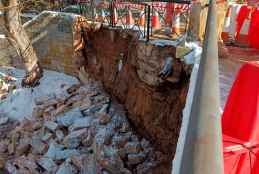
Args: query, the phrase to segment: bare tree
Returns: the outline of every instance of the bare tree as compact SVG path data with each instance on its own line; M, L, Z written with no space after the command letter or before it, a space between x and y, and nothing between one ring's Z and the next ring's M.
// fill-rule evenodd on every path
M0 25L4 26L6 32L5 33L7 36L9 41L16 49L18 53L21 57L24 64L26 70L26 74L22 81L22 86L27 87L33 87L39 84L39 81L43 74L42 70L39 64L37 56L35 51L27 34L24 29L20 20L20 7L17 1L18 0L0 0L0 11L3 11L3 18L2 23L4 24L0 24Z

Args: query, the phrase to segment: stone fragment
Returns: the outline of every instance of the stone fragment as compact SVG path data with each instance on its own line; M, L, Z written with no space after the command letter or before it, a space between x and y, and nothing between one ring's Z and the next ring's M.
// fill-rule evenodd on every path
M28 156L29 157L21 156L17 158L14 161L15 167L16 165L19 170L19 172L23 173L25 172L23 172L20 170L25 169L26 172L25 173L28 173L39 174L39 173L37 169L38 167L35 160L32 158Z
M86 117L82 118L79 118L75 120L73 124L69 127L69 131L72 131L77 130L82 128L86 128L91 126L91 123L93 119L92 117Z
M30 148L29 141L29 139L21 139L19 144L16 148L16 153L19 157L20 156L28 152Z
M143 163L138 165L136 169L137 173L138 174L146 174L151 172L153 170L151 169L157 166L157 163L153 162L145 162Z
M56 174L76 174L77 172L75 168L69 163L68 162L64 162L59 168Z
M0 117L0 125L2 125L6 124L9 120L9 118L4 116L2 117Z
M40 139L43 141L47 141L53 137L53 134L52 134L48 132Z
M55 162L50 158L44 157L42 157L39 161L38 159L38 164L48 172L51 173L51 172L55 172L57 170L57 166Z
M63 150L64 146L58 144L54 142L51 142L49 146L49 148L46 154L45 155L45 156L50 158L54 160L56 159L56 154Z
M137 142L129 142L125 145L124 149L125 148L127 154L132 153L139 153L141 149L141 147L139 143Z
M127 163L130 165L135 165L141 163L145 160L145 154L141 153L137 153L139 154L128 154L128 159Z
M83 116L79 108L74 108L76 109L73 109L67 112L61 116L58 116L57 118L57 122L59 125L68 127L74 123L74 121L78 119L83 117Z
M95 138L97 143L99 144L103 144L108 145L112 142L112 138L114 134L114 133L111 129L107 128L102 128L104 129L100 129L97 133Z
M64 136L64 135L63 131L59 130L56 131L56 136L59 141L63 140Z
M87 134L87 129L79 129L81 130L74 131L69 134L64 138L63 143L65 146L66 147L71 149L76 148L78 147L81 141L81 138L84 137L82 136Z
M37 153L42 154L43 152L47 150L47 146L46 144L42 142L40 137L35 135L35 136L32 137L30 144L32 147L33 153Z
M42 122L38 121L34 123L33 126L33 130L37 130L41 128L42 126Z
M121 130L120 128L119 132L124 133L128 132L129 130L130 132L130 127L128 123L129 122L124 122L123 124L122 122Z
M113 144L118 148L120 148L124 147L127 142L129 141L129 137L128 136L116 135L118 136L114 136L113 140Z
M6 141L2 140L1 142L0 140L0 153L5 153L8 149L8 141Z
M99 124L104 125L108 124L111 120L111 117L107 114L102 112L100 113L99 114L100 118L99 119Z
M57 130L58 124L52 121L45 121L44 123L44 127L45 127L51 131L55 132L56 128Z
M141 141L141 145L143 149L149 148L150 146L150 144L144 137Z
M88 131L87 135L83 137L85 138L82 139L82 144L86 147L90 147L93 143L93 136L91 132L92 131Z
M66 160L66 159L71 157L74 156L80 155L80 152L78 150L74 149L65 149L67 150L59 151L56 156L56 160Z

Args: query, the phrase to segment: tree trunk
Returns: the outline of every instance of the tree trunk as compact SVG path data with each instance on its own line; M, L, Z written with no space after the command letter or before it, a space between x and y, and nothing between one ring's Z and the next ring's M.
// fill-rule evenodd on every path
M5 27L7 36L12 45L16 48L18 53L21 57L25 67L26 71L26 75L22 81L22 85L28 87L33 87L40 83L39 82L39 81L42 76L42 70L40 66L39 65L37 56L35 51L28 36L23 27L21 23L19 14L20 12L19 4L18 4L17 0L0 0L0 7L2 6L7 9L4 9L3 26Z

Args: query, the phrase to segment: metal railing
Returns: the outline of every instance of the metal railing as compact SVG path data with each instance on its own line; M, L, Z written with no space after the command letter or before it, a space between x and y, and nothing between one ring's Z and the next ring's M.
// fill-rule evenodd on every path
M76 3L80 6L80 13L89 19L107 24L112 27L120 27L123 29L129 30L129 29L138 31L142 37L149 41L150 37L154 38L169 39L171 40L184 35L187 31L190 8L190 1L164 1L152 1L148 2L128 1L117 1L113 0L109 2L105 2L98 4L94 7L89 0L80 1L80 0ZM173 17L175 17L178 13L180 22L179 27L180 32L178 34L172 30L172 24L174 21ZM160 25L159 29L153 27L153 18L155 14L158 14L158 18ZM129 10L132 14L134 23L132 24L127 24L127 17ZM170 12L172 19L168 22L167 16ZM144 23L139 21L144 17ZM117 16L115 18L115 11ZM172 8L168 8L169 5Z
M196 85L194 89L194 93L189 120L189 124L187 127L186 137L183 149L182 160L181 158L179 174L223 174L223 161L222 142L221 121L219 107L220 109L219 88L218 56L217 37L217 30L216 25L217 21L216 17L216 4L215 0L210 1L206 27L205 38L203 45L203 51L199 67Z

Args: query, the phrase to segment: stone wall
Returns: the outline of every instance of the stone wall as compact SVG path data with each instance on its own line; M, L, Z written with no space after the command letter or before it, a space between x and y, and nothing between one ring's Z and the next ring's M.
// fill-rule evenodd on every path
M128 116L138 132L142 135L149 138L154 143L155 147L167 154L169 164L174 155L179 132L181 124L182 110L185 104L185 100L189 82L189 66L184 63L179 57L179 49L182 53L181 47L169 45L147 43L143 41L139 41L134 32L130 33L119 29L112 29L104 28L88 37L89 43L85 50L87 54L87 58L86 71L97 79L102 81L105 87L109 93L118 98L120 102L124 104L128 112ZM165 60L167 56L173 56L173 71L171 76L165 79L159 78L158 75L162 68ZM122 66L121 70L117 67Z

